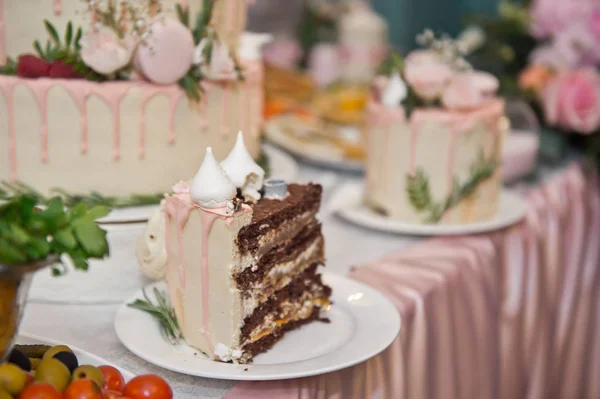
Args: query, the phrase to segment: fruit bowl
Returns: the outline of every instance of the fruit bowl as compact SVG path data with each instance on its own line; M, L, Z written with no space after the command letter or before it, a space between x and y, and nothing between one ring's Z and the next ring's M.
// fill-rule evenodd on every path
M28 264L16 265L6 265L0 264L0 363L6 360L6 356L10 353L22 316L23 310L34 272L47 267L56 263L57 259L55 256L50 256L44 260Z

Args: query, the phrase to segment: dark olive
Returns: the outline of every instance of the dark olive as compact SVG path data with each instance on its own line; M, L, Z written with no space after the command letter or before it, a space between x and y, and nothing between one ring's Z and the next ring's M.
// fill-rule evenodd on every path
M16 365L23 370L28 372L31 371L32 366L30 360L26 354L20 350L16 348L14 348L9 355L8 362Z
M58 360L64 364L68 368L70 373L74 373L72 372L79 366L77 357L71 352L65 352L67 351L63 352L60 352L56 354L55 354L53 358Z

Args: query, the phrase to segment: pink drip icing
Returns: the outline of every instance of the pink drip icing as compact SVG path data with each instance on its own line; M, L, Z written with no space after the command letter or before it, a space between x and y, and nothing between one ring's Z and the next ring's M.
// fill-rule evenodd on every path
M224 0L227 4L227 10L224 17L227 31L227 33L233 33L235 30L235 25L237 17L236 12L235 4L238 0Z
M140 114L141 113L139 143L139 158L144 160L145 156L146 114L145 108L148 102L157 95L162 94L168 96L170 113L169 116L168 142L171 144L175 142L175 115L177 106L183 95L183 93L177 85L163 86L145 84L142 89L142 96Z
M10 177L12 181L17 180L17 154L16 137L14 115L14 107L13 94L14 86L16 83L16 79L8 78L8 79L0 81L0 87L5 99L8 116L9 140L9 157Z
M212 352L214 353L214 347L210 332L209 287L210 276L209 275L208 247L209 245L208 241L210 232L215 220L220 216L213 213L200 210L200 213L202 221L202 253L201 276L202 313L202 319L204 334L208 342Z
M453 172L455 159L455 155L458 138L459 130L459 124L454 124L449 128L451 129L450 136L450 142L448 150L449 151L448 155L447 174L447 188L446 190L447 196L451 196L453 189Z
M175 143L176 138L175 131L175 116L177 107L179 102L183 95L183 91L177 86L172 86L169 97L170 105L169 123L168 142L171 144Z
M131 84L118 82L119 83L103 84L97 85L94 94L99 94L101 98L113 113L113 157L116 161L120 159L120 126L121 122L120 113L120 105L121 101L131 87Z
M415 176L417 171L416 170L416 150L417 144L418 132L420 125L416 122L413 121L410 125L410 145L409 162L409 166L408 171L411 176Z
M221 92L220 120L221 132L221 136L227 137L229 133L229 127L227 114L227 110L229 99L229 85L223 85Z
M62 5L61 0L54 0L54 14L56 15L60 15L62 12Z
M40 109L41 119L40 135L41 141L41 156L42 162L46 163L48 160L48 124L47 117L48 119L47 104L47 96L48 92L53 85L52 81L48 79L39 79L35 85L31 84L32 80L23 80L22 83L25 83L27 87L31 90L35 97Z
M244 89L240 90L240 104L239 108L241 113L240 114L240 130L244 132L244 134L248 134L247 125L248 119L247 121L248 111L249 113L248 108L249 104L248 104L246 91L247 90Z
M0 64L3 65L5 64L7 59L6 48L5 27L4 4L4 0L0 0Z
M88 132L87 109L86 103L88 98L91 93L91 88L87 85L79 85L75 86L69 85L64 85L65 89L67 90L79 109L80 113L81 137L81 153L83 154L87 153L88 149Z

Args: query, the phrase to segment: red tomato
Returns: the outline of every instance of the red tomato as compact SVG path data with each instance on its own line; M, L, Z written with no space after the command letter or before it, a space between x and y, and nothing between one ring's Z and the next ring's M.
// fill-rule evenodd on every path
M19 395L17 399L62 399L61 393L48 383L39 382L28 385Z
M100 387L98 387L96 383L89 379L79 379L81 380L76 380L70 383L63 395L63 399L104 399Z
M127 383L123 392L124 395L133 399L173 399L173 394L171 388L167 382L162 378L156 375L144 375L140 376L137 376Z
M116 390L105 390L103 391L104 399L131 399L123 395L122 392L120 392Z
M120 392L122 392L125 386L125 382L123 377L121 373L115 368L111 366L104 365L98 367L104 376L104 384L102 388L104 390L114 390Z

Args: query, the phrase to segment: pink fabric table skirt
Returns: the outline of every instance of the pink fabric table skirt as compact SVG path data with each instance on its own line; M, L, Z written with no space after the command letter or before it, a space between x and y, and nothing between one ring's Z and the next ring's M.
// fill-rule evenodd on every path
M600 194L597 176L585 177L581 167L573 165L552 181L528 194L530 205L526 219L520 224L493 234L430 240L355 270L351 276L379 289L396 305L403 319L401 333L392 345L380 355L354 367L329 374L296 380L240 383L229 391L225 398L391 398L400 399L441 398L445 399L524 398L600 398L600 299L598 290L600 253Z

